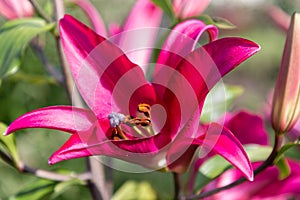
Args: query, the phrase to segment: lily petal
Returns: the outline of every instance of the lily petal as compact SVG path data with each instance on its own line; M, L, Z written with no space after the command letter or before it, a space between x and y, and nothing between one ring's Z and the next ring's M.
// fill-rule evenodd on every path
M9 19L13 19L25 17L29 17L33 15L34 14L34 10L31 4L28 0L0 0L0 14L6 18Z
M159 26L161 22L163 14L162 10L149 0L138 0L135 4L130 13L123 27L123 33L119 34L112 38L118 45L127 55L131 61L137 64L143 68L144 72L148 71L147 70L147 65L149 61L155 41Z
M249 199L278 199L276 200L295 198L299 197L300 171L300 166L298 162L292 160L288 160L288 163L291 168L291 173L288 177L283 180L278 180L279 173L279 169L275 166L271 166L261 173L257 174L253 182L245 182L235 187L221 192L212 196L208 199L220 200L225 198L223 197L225 196L230 199L237 200L246 198ZM231 183L238 179L242 176L240 172L234 169L230 169L224 173L217 179L210 183L204 188L203 192L208 191L217 187L221 187ZM261 164L261 162L253 163L253 167L256 168Z
M129 140L107 140L107 138L101 138L106 130L105 129L99 130L91 131L84 133L77 134L73 134L63 146L51 156L49 160L49 164L53 164L65 160L89 156L100 155L108 156L121 159L125 161L136 163L146 167L155 168L161 168L165 166L158 166L158 161L163 158L165 158L166 151L164 146L171 141L163 134L159 134L151 137ZM144 162L147 160L148 162Z
M128 109L128 105L120 105L124 102L128 101L128 90L133 92L137 89L140 89L136 92L142 94L138 100L145 100L138 103L142 102L147 103L152 102L155 97L154 91L145 78L143 72L140 67L132 63L120 49L112 43L104 38L98 35L86 26L71 16L67 15L60 21L60 29L63 46L79 91L88 105L99 118L107 117L108 114L111 113L115 102L111 102L113 98L115 100L119 107L123 107ZM114 91L118 89L118 93Z
M202 136L197 139L192 143L195 145L201 145L200 153L202 151L206 152L211 150L217 154L218 154L224 158L243 173L248 180L253 181L253 171L252 166L248 157L242 145L236 137L227 129L216 123L212 123L209 127L204 137Z
M246 111L240 111L232 116L228 116L226 113L226 121L224 126L230 130L238 139L242 144L251 144L251 143L255 144L268 145L268 134L265 129L263 120L260 116L252 114Z
M98 34L106 37L107 35L106 28L102 18L99 13L98 11L92 3L88 0L69 0L72 2L78 5L86 14L89 18L94 28L96 33Z
M211 25L207 25L199 20L188 20L179 24L174 27L164 43L159 55L157 62L157 65L155 69L153 78L154 82L159 82L156 80L157 76L161 71L163 67L167 67L176 68L181 60L185 57L192 51L193 51L199 39L203 33L207 31L211 42L212 41L216 40L218 36L218 30L215 26ZM165 80L167 80L171 77L165 77ZM163 75L166 76L166 74Z
M200 103L202 102L206 96L209 90L225 75L236 67L242 62L257 52L261 48L257 44L251 41L241 38L224 38L211 42L201 48L199 48L192 52L180 63L176 69L189 81L194 90L197 95Z
M82 109L70 106L52 106L49 107L38 109L25 114L21 116L12 122L6 130L5 135L7 135L13 132L21 129L30 128L46 128L59 130L71 133L80 132L89 129L92 124L97 120L94 115L91 111L86 109Z

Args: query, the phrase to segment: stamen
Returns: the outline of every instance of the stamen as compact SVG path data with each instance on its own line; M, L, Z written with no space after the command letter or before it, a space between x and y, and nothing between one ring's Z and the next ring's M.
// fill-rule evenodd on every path
M110 126L113 128L112 137L113 140L126 139L128 139L122 130L120 125L123 123L128 125L134 128L135 131L139 134L143 136L145 136L141 130L139 130L139 127L144 127L148 131L150 135L154 135L154 133L151 122L150 105L146 104L147 103L143 103L138 105L137 111L144 114L144 115L136 117L126 116L120 113L114 112L110 113L108 116L110 122Z
M141 104L139 104L138 107L138 112L140 112L144 114L147 118L150 118L151 117L150 112L150 108L151 108L149 104L143 103Z

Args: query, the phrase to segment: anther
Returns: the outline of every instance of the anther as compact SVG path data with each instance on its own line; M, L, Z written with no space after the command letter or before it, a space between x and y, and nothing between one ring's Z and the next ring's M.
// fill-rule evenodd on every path
M145 103L141 103L143 104L139 104L138 107L138 112L139 112L143 113L146 117L150 118L151 117L150 112L150 105Z

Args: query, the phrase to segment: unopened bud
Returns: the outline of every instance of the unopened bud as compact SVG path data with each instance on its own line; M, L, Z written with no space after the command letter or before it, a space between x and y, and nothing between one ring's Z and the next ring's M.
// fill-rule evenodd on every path
M288 131L292 128L299 118L300 114L300 13L294 13L292 17L285 44L281 65L275 90L273 99L272 112L272 125L276 133L280 134L284 133Z

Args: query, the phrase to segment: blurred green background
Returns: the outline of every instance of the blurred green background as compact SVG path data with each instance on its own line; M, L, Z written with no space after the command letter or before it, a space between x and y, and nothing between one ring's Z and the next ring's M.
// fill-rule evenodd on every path
M261 45L261 51L225 77L225 83L237 85L244 87L244 92L234 103L233 110L242 109L249 109L254 112L264 114L267 99L274 85L281 59L286 34L272 22L266 12L267 5L272 2L280 7L289 14L300 10L300 0L259 1L235 0L212 0L211 4L204 14L224 17L238 26L235 30L220 30L220 37L231 36L237 36L249 39ZM36 56L32 48L28 47L25 51L21 68L18 72L2 80L0 88L0 121L8 124L23 113L45 106L68 104L68 100L64 89L49 76ZM51 170L56 170L64 168L82 173L85 169L85 159L78 159L63 162L50 167L47 163L49 156L68 139L68 134L44 129L31 129L17 132L16 139L18 148L22 161L28 165L33 167ZM156 172L143 174L127 173L114 170L115 191L127 180L148 181L157 192L160 199L171 199L173 190L172 175ZM23 187L34 183L36 178L27 174L22 174L0 161L0 198L4 199L20 191ZM115 23L122 23L134 2L133 0L93 0L92 2L96 5L106 24ZM74 186L55 199L91 199L88 189L83 186ZM40 36L41 41L46 41L44 45L46 55L59 71L57 55L53 38L49 33ZM66 3L66 12L74 15L83 21L88 22L84 14L76 6ZM51 11L48 0L39 0L40 4ZM167 19L162 23L166 28L169 20ZM4 24L4 19L0 19L0 23Z

